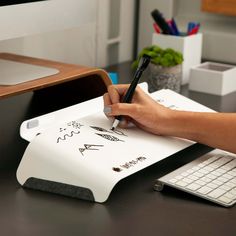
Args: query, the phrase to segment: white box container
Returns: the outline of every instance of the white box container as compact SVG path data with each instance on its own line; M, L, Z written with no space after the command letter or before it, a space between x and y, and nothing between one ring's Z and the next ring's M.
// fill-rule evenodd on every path
M184 60L182 66L182 84L185 84L189 82L189 76L191 67L197 65L201 63L202 49L202 34L200 33L188 36L176 36L153 33L152 43L153 45L157 45L164 49L167 48L171 48L178 51L182 53L183 55Z
M206 62L192 68L190 74L189 89L192 90L217 95L223 95L236 91L236 67L232 65L218 63L210 62Z

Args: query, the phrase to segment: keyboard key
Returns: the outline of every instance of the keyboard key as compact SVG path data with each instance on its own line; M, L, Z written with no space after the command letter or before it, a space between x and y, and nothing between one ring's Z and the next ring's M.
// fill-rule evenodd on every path
M226 173L227 171L221 168L218 168L217 171L222 174Z
M233 168L231 166L225 165L221 167L223 169L227 171L229 171Z
M197 184L193 183L189 185L188 184L187 189L189 189L194 191L200 188L201 186Z
M231 166L229 167L234 168L236 167L236 159L232 160L231 162L227 163L227 166Z
M207 171L210 172L214 170L215 169L209 166L206 166L202 169Z
M234 169L230 170L236 173L236 168L232 168Z
M232 188L236 187L234 186L236 185L230 182L226 182L225 185L230 187Z
M214 190L207 195L213 198L217 198L224 194L226 191L222 189L216 189Z
M227 191L231 190L233 188L227 185L224 184L219 187L219 188L224 190Z
M236 188L233 189L229 191L229 192L236 196Z
M193 180L198 180L199 178L199 177L192 175L191 175L187 177Z
M182 174L181 172L181 176L185 177L189 175L189 173L185 172L183 172Z
M220 158L222 156L218 155L215 155L213 156L206 161L204 161L208 163L208 164L213 162Z
M218 165L223 165L231 161L232 159L233 158L223 157L214 162L215 163L220 164Z
M203 179L198 179L200 180L195 181L195 183L200 185L201 186L207 185L205 184L207 183L201 180Z
M198 167L202 168L208 164L201 162L203 163L198 164Z
M204 176L205 175L199 172L195 172L194 174L193 172L193 175L199 177L199 178Z
M210 172L204 169L201 169L197 171L205 175L209 173Z
M186 171L187 173L191 174L196 171L194 171L194 170L190 169Z
M218 180L218 179L214 180L211 182L217 185L220 186L224 183L223 182Z
M202 187L196 191L202 194L206 194L210 192L211 191L213 190L209 187L205 186Z
M212 181L213 180L205 176L202 178L201 179L201 180L207 183Z
M213 180L214 179L216 179L216 176L211 174L206 175L204 176Z
M222 196L219 198L218 199L224 203L229 204L231 201L232 203L232 200L228 198L223 195L224 196Z
M183 179L183 176L179 175L175 177L175 178L179 180Z
M222 177L218 177L217 180L223 182L224 183L228 181L229 180L225 178L221 176Z
M212 162L208 160L210 159L208 159L203 162L202 163L206 165L208 165Z
M231 160L236 160L236 158L234 156L226 155L225 157L229 158Z
M236 177L236 172L231 170L232 171L226 172L229 174L233 176L234 177Z
M188 178L184 178L183 181L189 184L193 182L194 180Z
M196 171L200 169L200 167L196 166L191 169L195 171Z
M191 174L196 171L194 170L190 169L186 171L187 173Z
M167 182L173 183L173 184L177 182L178 180L174 178L170 180Z
M175 184L179 186L184 187L188 185L188 183L183 181L179 181L175 183Z
M233 193L228 192L224 194L224 196L232 200L234 200L236 197L236 195L231 194Z
M230 182L236 184L236 178L234 178L230 180Z
M233 178L233 176L226 173L221 176L229 180Z
M212 183L209 183L205 186L212 188L210 189L214 189L218 187L219 186L215 184L211 182Z
M216 170L214 171L212 171L211 174L217 177L221 176L222 174Z
M213 163L215 162L212 163L208 166L214 169L214 170L220 167L219 165L215 164Z

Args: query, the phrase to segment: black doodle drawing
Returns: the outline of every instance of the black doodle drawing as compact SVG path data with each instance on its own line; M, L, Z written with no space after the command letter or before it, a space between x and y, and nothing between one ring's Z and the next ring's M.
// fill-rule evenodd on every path
M84 147L83 148L79 148L80 153L84 156L84 154L83 153L87 150L98 150L100 149L94 147L102 147L105 145L101 145L89 144L84 144Z
M116 172L120 172L126 169L127 169L131 168L140 163L146 160L147 158L143 156L141 156L137 157L137 158L130 161L123 163L125 164L120 165L120 167L113 167L112 170Z
M114 136L106 134L102 134L96 133L98 135L110 141L113 141L118 142L119 141L124 142L124 140L122 140Z
M89 126L92 128L98 131L103 132L111 133L115 133L119 135L127 136L125 133L120 130L117 129L113 130L107 130L101 127L93 126Z
M117 167L113 167L112 170L116 172L121 172L123 170L121 168Z
M136 165L141 162L145 161L147 158L142 156L138 157L135 159L127 162L119 166L122 167L124 169L128 169L135 166Z
M72 121L68 123L67 122L67 126L71 126L76 129L79 129L83 126L85 126L80 123L76 121Z
M89 126L92 128L96 130L101 132L105 132L112 133L112 132L101 127L93 126Z
M59 128L59 132L67 131L66 130L66 128Z
M81 132L79 131L72 131L68 134L64 134L63 137L58 137L57 139L57 143L61 142L59 141L64 141L68 138L70 138L74 136L75 134L79 134Z
M127 136L125 133L120 130L116 129L115 129L113 130L112 131L112 132L117 134L120 135Z

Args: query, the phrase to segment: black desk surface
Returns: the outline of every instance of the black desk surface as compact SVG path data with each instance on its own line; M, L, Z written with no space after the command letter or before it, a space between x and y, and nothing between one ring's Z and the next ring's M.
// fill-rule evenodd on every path
M17 182L15 175L16 168L23 154L27 143L19 137L19 126L21 122L43 112L34 107L32 92L0 101L1 114L0 119L0 204L0 235L82 235L101 235L105 236L118 235L236 235L236 207L227 209L211 203L207 201L167 187L162 193L154 192L152 188L154 180L210 150L209 148L199 144L143 170L120 182L113 190L107 202L103 204L94 203L38 191L23 189ZM219 111L236 111L236 92L222 97L187 91L187 86L183 86L182 93L190 98ZM128 82L131 78L130 63L124 63L119 66L110 67L109 71L119 71L120 83Z

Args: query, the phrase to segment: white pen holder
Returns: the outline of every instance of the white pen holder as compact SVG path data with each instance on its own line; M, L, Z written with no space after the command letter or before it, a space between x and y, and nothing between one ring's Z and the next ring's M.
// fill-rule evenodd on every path
M164 49L167 48L171 48L178 51L182 53L183 55L184 60L182 64L182 84L185 84L189 82L189 78L190 72L191 67L197 65L201 63L202 49L202 34L198 33L194 35L186 36L176 36L153 33L152 42L153 45L157 45Z

